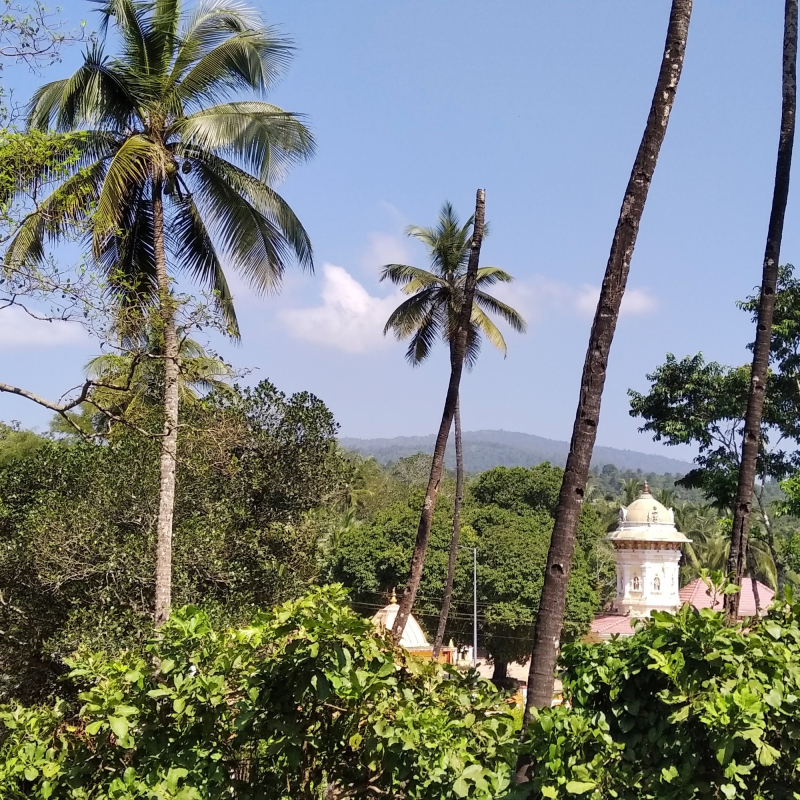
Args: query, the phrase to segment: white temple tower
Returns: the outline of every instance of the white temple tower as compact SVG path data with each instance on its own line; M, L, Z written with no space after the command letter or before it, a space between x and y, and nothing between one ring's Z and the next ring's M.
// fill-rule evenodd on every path
M613 614L647 618L653 610L675 611L681 606L679 565L682 545L691 541L674 526L674 512L654 499L646 482L643 491L636 500L626 508L620 509L619 526L605 538L614 545L617 570L617 594L612 606Z

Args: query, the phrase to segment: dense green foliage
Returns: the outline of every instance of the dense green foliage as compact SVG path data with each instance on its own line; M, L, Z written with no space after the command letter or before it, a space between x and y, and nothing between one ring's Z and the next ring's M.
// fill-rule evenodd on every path
M155 528L158 506L158 440L120 425L106 444L46 442L30 456L0 464L0 628L0 675L3 691L23 694L49 691L62 659L81 644L113 649L136 642L149 635L153 604ZM175 514L174 593L178 604L199 603L217 620L241 620L252 612L301 593L318 576L318 544L322 529L307 513L321 505L340 505L350 467L338 453L335 440L336 425L326 406L308 393L287 397L266 381L252 389L228 390L187 407L179 443L179 478Z
M706 797L749 800L797 798L800 781L800 605L790 592L786 606L776 606L763 618L735 628L727 627L722 614L685 606L675 614L655 613L634 636L605 643L568 645L562 654L564 693L571 706L539 711L523 745L534 758L529 797L559 798L578 794L598 800L613 797L628 800L687 800Z
M668 354L665 363L647 376L651 383L650 392L645 395L631 390L631 414L645 419L641 431L652 433L655 441L663 441L670 445L695 444L700 448L695 467L679 482L685 487L698 489L720 506L730 506L735 495L739 457L738 450L749 383L749 366L726 367L716 362L706 362L701 354L677 360L672 354ZM763 479L783 479L792 470L792 460L783 449L769 449L770 440L781 440L786 434L787 398L777 392L777 385L772 375L767 386L762 432L763 445L758 462L758 475Z
M77 700L39 708L12 707L0 714L0 794L5 800L109 798L116 800L221 800L228 797L269 799L338 798L375 794L401 798L493 798L508 788L515 736L512 716L504 710L504 697L485 681L426 662L418 662L395 651L389 640L347 609L342 588L328 587L254 618L246 628L216 631L203 613L191 608L174 614L159 636L145 647L147 656L134 653L116 659L101 655L83 656L71 662L70 682L81 692Z

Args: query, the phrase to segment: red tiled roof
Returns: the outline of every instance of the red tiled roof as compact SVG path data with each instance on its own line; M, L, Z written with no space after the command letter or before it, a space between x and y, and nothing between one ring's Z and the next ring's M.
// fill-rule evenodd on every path
M635 617L616 614L599 615L593 620L589 634L602 639L606 639L614 635L628 636L634 634L633 625L637 621ZM712 608L712 600L705 583L698 578L679 590L681 603L689 603L697 609ZM740 594L739 618L754 616L756 605L751 580L745 577ZM759 608L762 612L768 608L774 597L774 591L758 581ZM723 602L721 596L716 598L713 606L714 610L722 610Z
M698 609L705 608L712 608L712 598L708 592L708 588L702 579L698 578L687 585L680 590L680 598L682 603L689 603ZM739 617L755 616L756 607L751 578L744 578L740 593L739 610ZM768 608L774 597L774 591L758 581L759 610L763 611ZM724 599L720 596L714 598L713 609L722 610Z
M634 634L633 625L637 618L628 616L611 614L609 615L601 615L594 618L591 627L591 633L601 637L609 637L615 634L625 636Z

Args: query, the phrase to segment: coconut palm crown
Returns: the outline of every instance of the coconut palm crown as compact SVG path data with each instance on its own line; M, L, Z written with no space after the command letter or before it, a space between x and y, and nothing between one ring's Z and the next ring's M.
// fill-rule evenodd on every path
M230 0L206 0L183 14L180 0L101 0L102 32L115 28L118 54L107 55L102 42L90 44L80 67L71 77L46 84L36 92L30 104L29 126L73 133L81 156L61 186L26 219L5 256L14 263L44 258L44 247L81 224L90 223L91 253L103 268L120 304L139 305L154 301L159 291L156 256L162 248L160 219L163 205L163 246L171 267L213 291L233 336L239 335L231 294L222 265L233 267L256 291L274 290L291 258L311 269L312 251L307 233L289 206L270 186L291 166L313 154L314 140L300 117L261 100L237 100L244 92L263 97L285 68L293 51L290 42L262 22L256 13Z
M405 357L414 367L426 359L436 341L441 339L450 344L457 330L471 245L472 216L462 226L451 204L447 202L442 206L437 227L431 228L408 226L406 233L424 244L430 252L431 270L391 263L383 267L380 280L390 280L409 296L391 315L384 328L384 334L393 331L399 340L411 338ZM467 345L466 364L470 369L476 363L482 335L505 355L507 350L504 336L487 314L497 314L516 331L523 333L526 329L526 322L517 311L486 292L486 288L499 282L508 283L514 279L510 274L496 267L479 267Z

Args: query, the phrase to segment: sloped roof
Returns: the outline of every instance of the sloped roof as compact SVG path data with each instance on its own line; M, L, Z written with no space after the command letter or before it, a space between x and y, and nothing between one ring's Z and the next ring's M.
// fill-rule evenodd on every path
M709 595L707 585L699 578L688 584L680 590L680 598L682 603L689 603L697 609L706 608L712 608L712 597ZM743 581L740 593L739 610L739 617L745 617L754 616L756 612L756 604L751 579L746 577ZM763 612L768 608L774 597L774 591L762 583L758 581L759 611ZM723 606L723 598L719 595L713 604L714 610L722 611Z
M588 636L606 640L614 635L626 636L633 635L637 617L618 614L604 614L594 618ZM712 599L704 582L698 578L687 585L680 590L681 604L688 603L697 609L712 608ZM742 586L739 609L739 618L754 616L756 607L752 584L750 578L745 578ZM772 602L775 591L758 581L759 610L762 614ZM723 601L721 596L714 599L713 610L722 611Z
M608 614L595 617L590 628L590 633L601 638L609 638L614 635L628 636L634 634L633 625L637 618L629 616L617 614Z

